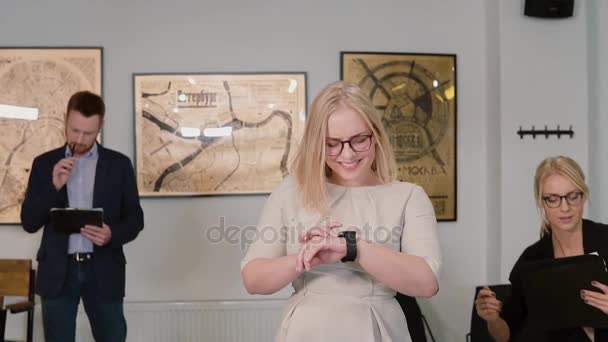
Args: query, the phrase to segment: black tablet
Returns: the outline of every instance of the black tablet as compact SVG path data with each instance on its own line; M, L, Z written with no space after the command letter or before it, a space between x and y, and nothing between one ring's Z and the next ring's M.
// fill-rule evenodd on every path
M608 328L608 317L600 310L585 303L581 297L581 290L585 289L599 292L599 289L591 285L592 280L598 281L604 284L608 284L608 275L604 259L598 255L589 254L578 256L543 260L527 263L522 270L522 283L528 311L528 321L545 331L551 331L584 326L599 328Z
M80 233L80 229L86 225L92 225L102 227L103 223L103 209L99 208L89 209L61 208L54 208L50 210L50 221L57 231L68 234L76 233Z

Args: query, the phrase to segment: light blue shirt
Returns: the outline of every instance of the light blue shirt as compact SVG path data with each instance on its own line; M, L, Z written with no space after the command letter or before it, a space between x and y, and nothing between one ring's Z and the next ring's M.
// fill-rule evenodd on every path
M75 163L70 176L67 182L67 187L69 207L84 209L91 209L93 205L93 195L97 162L98 160L98 151L97 144L96 144L85 154L79 157ZM88 239L78 232L69 236L68 254L93 252L93 243ZM70 149L66 145L66 157L70 157L71 153Z

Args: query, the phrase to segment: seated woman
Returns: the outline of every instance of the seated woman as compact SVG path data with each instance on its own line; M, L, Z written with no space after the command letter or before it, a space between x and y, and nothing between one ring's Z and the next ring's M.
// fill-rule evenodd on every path
M293 171L270 196L261 215L255 240L250 246L242 262L242 276L247 292L254 294L273 294L291 283L296 290L287 302L277 336L277 341L366 341L411 341L404 314L395 298L395 291L412 296L430 297L438 292L437 274L441 265L434 210L430 200L421 187L409 183L395 181L396 165L390 144L379 115L368 97L357 86L343 82L336 82L325 87L312 103L303 138L294 162Z
M509 278L512 285L512 297L508 302L502 303L495 298L495 294L488 288L481 289L476 299L476 311L487 323L490 334L498 341L549 341L553 342L600 341L608 341L608 330L585 327L559 330L554 332L542 332L526 319L527 313L521 278L522 267L527 262L541 259L567 257L597 252L603 258L608 258L608 226L582 218L584 205L590 195L581 167L571 158L562 156L547 158L541 162L536 171L534 182L534 190L536 202L542 217L541 237L539 241L526 248L514 266ZM581 290L581 300L590 305L599 309L608 315L608 285L595 281L591 284L599 289L601 293L585 290Z

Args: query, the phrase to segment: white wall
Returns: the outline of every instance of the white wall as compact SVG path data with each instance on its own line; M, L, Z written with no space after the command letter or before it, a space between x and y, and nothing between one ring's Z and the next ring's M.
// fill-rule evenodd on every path
M523 17L523 1L501 0L500 45L500 67L501 165L502 191L498 194L502 200L501 281L506 281L513 264L526 246L538 239L540 228L540 221L533 198L533 178L536 166L544 157L563 154L571 156L579 162L584 170L588 170L588 119L587 42L586 1L576 1L573 18L554 20ZM528 130L532 125L542 129L547 124L550 130L559 126L566 129L571 125L575 133L573 139L551 137L547 140L543 137L521 139L516 133L520 126Z
M501 122L500 111L500 63L501 59L500 48L500 4L495 1L486 1L485 24L485 71L485 83L483 87L486 91L486 96L479 99L485 102L485 134L486 142L485 146L486 166L486 187L485 199L479 203L483 211L485 205L487 215L485 237L485 258L480 262L485 262L486 277L485 284L499 283L501 259L501 226L500 222L502 197L498 195L501 191L501 135L500 126Z
M589 99L590 107L589 134L590 142L589 146L590 160L590 183L592 190L592 204L589 211L592 218L608 223L608 212L606 208L608 204L608 159L608 135L605 131L608 126L608 68L605 61L608 57L608 23L604 18L608 12L608 1L591 1L588 5L587 15L589 24L588 29L588 54L589 66L587 70L589 82Z
M582 1L578 1L574 19L547 22L523 17L523 1L442 0L376 1L353 0L288 2L275 0L253 1L109 1L101 2L62 0L47 2L25 0L3 4L0 14L0 46L104 46L104 91L108 111L104 136L106 146L134 156L131 74L137 72L298 71L307 71L309 102L324 84L339 78L339 52L344 50L455 53L458 57L458 221L438 225L444 256L444 271L439 295L421 303L438 341L461 341L468 330L474 285L503 280L517 254L538 235L531 189L532 168L547 154L566 153L576 157L586 168L588 160L586 9ZM139 238L126 248L128 261L127 300L147 301L252 299L243 289L238 268L242 252L237 245L211 244L203 238L206 229L217 224L222 215L228 225L254 225L266 196L226 196L222 197L142 199L147 226ZM0 227L0 257L33 257L40 237L28 235L15 226ZM574 126L576 139L521 141L514 133L520 125L546 125ZM275 297L288 296L287 289ZM606 56L606 43L599 49ZM606 95L605 77L601 94Z

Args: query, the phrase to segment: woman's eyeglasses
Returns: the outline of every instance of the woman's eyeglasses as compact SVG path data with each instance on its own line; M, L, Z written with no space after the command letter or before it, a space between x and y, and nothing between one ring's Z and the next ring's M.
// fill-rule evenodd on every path
M328 138L326 142L326 155L331 156L335 156L340 155L343 150L345 144L348 144L353 151L358 152L363 152L369 150L371 144L372 134L362 134L355 136L348 140L343 141L335 139Z
M583 196L583 192L579 191L572 191L562 196L555 194L544 195L542 198L546 205L551 208L556 208L562 205L562 199L565 199L569 206L577 206L581 204Z

